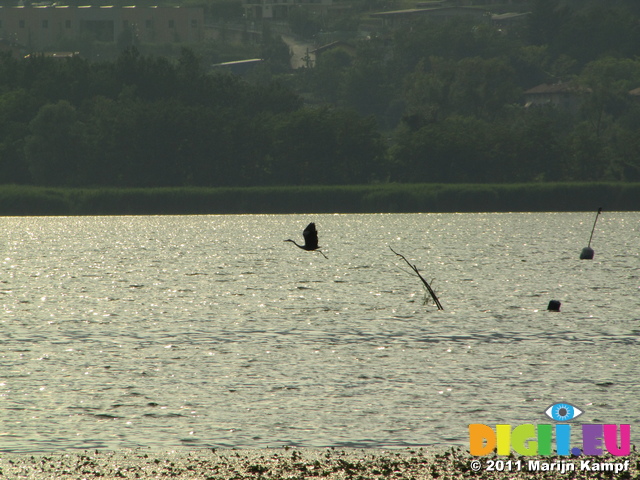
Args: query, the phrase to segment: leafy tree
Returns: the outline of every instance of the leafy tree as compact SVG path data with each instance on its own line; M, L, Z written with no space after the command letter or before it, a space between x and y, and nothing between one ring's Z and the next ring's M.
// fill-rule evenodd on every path
M14 57L10 51L5 52L0 52L0 93L20 86L20 66L17 58Z
M465 113L470 113L478 118L495 119L501 111L504 105L517 101L520 93L514 82L514 70L502 59L483 59L475 57L463 59L458 62L455 75L451 89L452 102L458 112Z
M527 19L529 39L530 43L534 45L555 45L556 37L565 27L572 15L572 11L567 6L562 6L559 0L534 0L531 12Z
M518 182L541 181L560 181L570 179L567 163L567 158L570 154L568 150L566 140L573 130L575 121L571 113L552 107L543 107L530 109L517 108L501 122L498 128L494 148L503 154L506 174L504 181Z
M285 73L291 71L291 57L292 55L288 45L282 40L281 36L274 36L269 38L263 38L263 40L260 51L261 58L265 60L269 65L274 73Z
M30 179L30 174L25 162L24 144L25 136L28 132L28 124L39 109L39 105L35 98L23 89L9 90L0 96L0 143L0 183L27 183Z
M321 108L319 109L303 109L286 116L280 116L274 124L273 138L275 139L271 156L273 163L272 168L274 179L278 184L307 185L338 184L358 183L370 178L375 172L385 150L373 118L363 119L351 111L341 109Z
M338 47L324 52L316 58L316 63L315 67L312 71L312 85L316 93L322 100L333 103L338 103L345 80L346 71L352 66L353 60L352 55L343 48Z
M440 58L431 57L430 63L432 67L430 71L426 71L425 62L421 61L414 72L405 78L404 98L407 109L403 119L411 128L416 129L422 126L427 122L442 120L453 113L451 102L451 88L455 75L455 65L451 62L447 62Z
M632 57L640 54L640 31L638 27L638 17L632 14L625 8L613 8L608 5L587 8L573 16L562 29L558 30L554 45L555 50L576 59L582 65L605 55Z
M248 117L253 117L255 114L268 112L273 114L288 113L294 112L302 108L303 104L302 100L299 96L294 94L289 90L280 82L275 81L268 84L243 87L244 95L238 99L238 103L241 104L244 112Z
M483 182L493 178L494 164L491 152L490 125L483 121L471 117L451 116L442 121L429 123L415 131L403 126L399 128L392 154L395 161L393 179L400 181L429 182L438 183L447 182Z
M455 17L445 21L426 20L416 23L411 29L399 29L394 32L393 39L394 69L404 72L413 71L418 63L432 57L438 57L454 61L469 57L491 58L512 56L520 45L520 41L506 36L496 27L467 17Z
M514 82L514 70L503 60L498 59L466 58L457 62L431 57L431 71L425 74L422 62L419 66L419 70L409 76L405 92L406 103L409 107L409 115L421 115L427 119L441 119L452 114L472 115L478 118L495 119L507 104L516 102L519 97L519 91Z
M612 152L610 148L602 139L592 134L591 126L586 122L580 122L573 131L568 139L569 150L570 154L568 164L570 180L581 180L594 181L609 180L607 173L612 165Z
M637 127L632 129L628 129L620 128L614 138L615 160L611 170L612 176L617 180L635 182L640 181L640 128Z
M89 183L95 185L122 186L136 186L138 179L132 177L130 169L136 162L134 149L137 142L136 110L138 101L129 93L122 94L118 100L97 96L84 103L83 110L86 118L85 133L85 140L88 151L92 153L88 157L91 162L91 175Z
M62 100L56 103L44 105L29 125L31 133L26 139L25 152L30 171L36 183L42 185L60 186L83 185L85 170L82 161L84 156L81 133L82 125L76 110L69 102Z
M575 60L565 55L555 56L551 54L548 45L528 45L520 48L517 52L510 60L510 64L515 73L515 82L526 90L542 83L556 83L570 79L577 73Z
M386 57L386 50L382 39L376 38L358 43L356 59L352 62L351 67L345 70L341 95L342 99L341 105L355 110L364 116L374 115L385 126L385 116L392 101L398 94L393 81L393 74L387 66Z
M635 59L620 59L609 57L605 57L588 64L577 79L577 83L588 89L590 93L586 97L583 107L583 113L592 126L592 133L599 138L602 134L606 124L612 122L614 117L620 117L631 105L632 100L629 91L640 86L640 61Z

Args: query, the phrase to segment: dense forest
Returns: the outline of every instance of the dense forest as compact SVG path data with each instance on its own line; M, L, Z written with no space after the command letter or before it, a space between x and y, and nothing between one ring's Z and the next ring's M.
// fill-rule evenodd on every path
M319 55L315 67L289 71L283 67L283 49L276 35L265 33L260 49L265 62L244 78L207 69L207 60L186 48L177 59L143 54L136 48L125 48L116 59L97 62L77 56L58 60L37 54L21 60L4 53L0 59L0 183L58 186L108 186L131 187L201 186L336 185L384 182L485 183L551 181L640 181L640 96L629 93L640 86L640 9L635 1L614 0L585 2L580 5L558 0L535 0L525 22L507 29L463 17L442 21L417 20L408 28L384 29ZM569 82L579 101L575 110L554 106L525 107L522 92L541 83Z

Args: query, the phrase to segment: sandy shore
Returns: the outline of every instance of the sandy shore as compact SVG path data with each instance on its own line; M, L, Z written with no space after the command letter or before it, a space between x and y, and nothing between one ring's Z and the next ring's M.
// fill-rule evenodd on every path
M597 478L617 479L638 478L640 461L635 451L628 457L581 457L577 458L559 457L471 457L460 449L433 454L425 449L381 450L280 448L248 450L202 450L191 452L174 452L162 453L140 450L118 452L86 451L79 453L40 455L0 454L0 478L13 479L173 479L264 479L359 479L363 480L382 479L463 479L469 478L528 479L554 478L588 479ZM481 461L479 471L473 470L479 466L472 461ZM487 471L493 465L494 471Z

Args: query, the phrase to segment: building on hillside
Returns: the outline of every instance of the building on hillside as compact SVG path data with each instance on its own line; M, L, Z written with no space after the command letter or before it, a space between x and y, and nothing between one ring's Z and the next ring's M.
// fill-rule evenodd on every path
M272 19L275 20L288 18L289 12L292 8L304 8L312 15L324 16L328 14L331 9L333 2L332 0L243 0L243 6L246 18L250 20Z
M635 98L640 98L640 87L638 88L636 88L629 91L629 95L630 95Z
M461 7L453 6L451 7L441 6L434 7L416 8L382 12L372 13L370 16L374 18L381 19L385 26L393 27L409 23L421 18L427 18L437 20L445 20L456 17L465 16L470 16L477 19L490 21L490 13L483 9L468 7Z
M553 84L542 84L532 88L523 92L525 107L555 106L575 113L580 107L584 95L590 92L587 88L576 86L569 82L562 82Z
M497 5L501 6L506 5L528 5L532 0L448 0L452 3L462 6L488 6Z
M48 58L59 59L63 59L72 58L80 55L80 52L66 51L51 51L53 52L36 53L35 56L42 56ZM32 57L32 54L28 54L23 57L28 58Z
M350 56L355 57L356 53L356 48L352 43L343 41L335 41L330 43L320 46L310 52L317 58L321 56L324 52L338 48L339 48L347 52Z
M123 35L129 34L135 36L140 42L151 43L193 43L202 40L204 29L204 8L194 7L165 7L155 6L145 7L131 6L127 7L109 6L73 6L49 5L47 6L22 6L12 7L0 6L0 37L8 38L32 50L49 48L62 40L88 38L106 42L115 42Z
M530 4L532 0L424 0L415 4L417 8L422 8L440 6L461 6L466 7L489 6L498 6L502 7L507 6L526 6Z
M255 67L260 64L264 62L264 60L259 58L255 58L253 59L249 59L219 63L211 65L212 70L225 71L236 75L243 76L247 74Z
M492 14L491 17L492 23L496 26L502 28L519 25L522 25L526 23L527 19L531 14L531 12L507 12L509 13L497 14Z

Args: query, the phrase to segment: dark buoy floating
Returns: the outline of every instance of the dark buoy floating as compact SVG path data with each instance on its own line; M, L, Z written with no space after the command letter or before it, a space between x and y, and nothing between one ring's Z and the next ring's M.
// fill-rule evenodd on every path
M594 257L594 250L590 247L584 247L582 250L580 255L580 259L593 259Z
M548 306L547 310L557 312L560 312L561 302L557 300L551 300L548 305Z
M602 207L600 207L597 212L596 216L591 233L589 241L588 246L583 248L580 255L580 259L594 259L594 251L590 246L593 235L598 218L602 211Z

